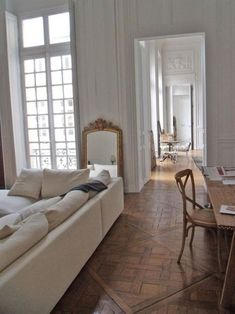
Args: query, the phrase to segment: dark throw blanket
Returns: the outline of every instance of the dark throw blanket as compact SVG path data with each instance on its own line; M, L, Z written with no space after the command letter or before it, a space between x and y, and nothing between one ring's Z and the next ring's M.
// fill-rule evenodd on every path
M86 193L89 193L89 191L96 191L98 193L108 188L107 187L107 186L100 181L96 180L93 180L95 181L85 183L78 186L74 187L71 189L66 193L60 196L65 196L68 192L76 190L80 190Z

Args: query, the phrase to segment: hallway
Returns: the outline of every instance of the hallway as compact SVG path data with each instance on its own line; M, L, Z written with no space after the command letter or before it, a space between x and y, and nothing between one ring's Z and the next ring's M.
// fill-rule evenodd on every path
M161 164L158 160L156 169L152 174L152 178L138 194L125 194L125 208L122 214L116 222L84 268L74 281L52 312L53 314L66 313L79 313L83 314L98 313L106 314L129 313L163 314L206 313L231 313L225 310L219 311L217 303L222 284L218 270L216 250L213 234L200 228L196 229L195 237L192 251L190 251L187 241L180 266L176 262L180 248L182 231L182 202L174 180L175 172L188 167L193 169L197 188L197 198L200 203L205 204L207 200L203 185L203 178L191 158L182 154L176 163L167 160Z

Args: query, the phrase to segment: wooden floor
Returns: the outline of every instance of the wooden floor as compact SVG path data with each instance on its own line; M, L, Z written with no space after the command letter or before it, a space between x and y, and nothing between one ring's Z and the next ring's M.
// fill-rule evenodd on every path
M197 188L197 198L200 203L206 203L207 197L204 191L203 182L200 172L190 157L182 155L174 165L169 159L162 163L158 162L156 169L152 174L152 178L139 194L126 194L125 199L125 209L88 262L51 313L53 314L66 313L74 313L117 314L121 313L172 314L177 313L181 314L188 313L192 314L217 313L235 313L233 310L218 309L218 301L221 290L223 275L219 274L216 253L216 245L213 234L200 228L196 230L193 247L191 252L187 242L180 266L176 262L181 245L182 225L182 203L174 181L175 172L188 167L194 170Z

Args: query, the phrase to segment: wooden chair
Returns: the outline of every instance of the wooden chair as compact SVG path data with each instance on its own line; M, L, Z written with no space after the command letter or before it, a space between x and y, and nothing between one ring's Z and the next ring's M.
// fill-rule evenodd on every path
M200 226L198 227L203 227L209 229L213 229L216 233L217 229L217 226L214 215L213 211L209 208L205 208L196 202L196 198L195 185L193 173L191 169L185 169L175 174L175 178L177 185L182 197L183 203L183 227L182 244L180 252L178 258L177 263L180 263L182 255L184 250L186 237L187 237L190 229L192 228L190 243L190 246L192 246L195 231L195 227ZM217 232L217 254L219 265L220 271L221 269L220 246L219 236ZM191 203L191 208L189 208L188 203Z

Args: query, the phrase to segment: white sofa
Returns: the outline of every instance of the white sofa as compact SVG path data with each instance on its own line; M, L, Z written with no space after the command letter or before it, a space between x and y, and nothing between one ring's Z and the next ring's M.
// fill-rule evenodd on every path
M123 183L122 178L113 178L107 189L99 193L90 199L61 224L48 233L39 241L4 269L0 273L0 313L8 314L27 313L49 313L53 308L82 268L104 237L114 222L121 213L124 207L123 196Z

